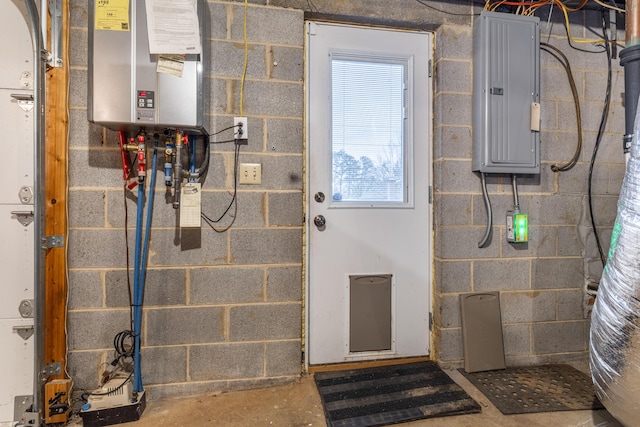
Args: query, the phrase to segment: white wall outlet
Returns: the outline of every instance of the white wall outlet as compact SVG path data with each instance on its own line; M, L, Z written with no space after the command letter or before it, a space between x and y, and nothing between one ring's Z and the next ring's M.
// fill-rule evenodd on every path
M240 169L239 184L261 184L261 164L253 163L240 163Z
M234 139L239 140L248 140L248 121L246 117L234 117Z

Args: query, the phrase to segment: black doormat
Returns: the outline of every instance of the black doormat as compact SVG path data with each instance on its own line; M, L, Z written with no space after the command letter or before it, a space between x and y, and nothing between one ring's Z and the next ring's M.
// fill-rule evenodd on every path
M471 373L467 373L460 369L463 375L479 390L505 415L515 414L576 410L591 410L604 408L595 395L594 387L591 378L582 372L568 365L553 364L527 367L510 367L504 370Z
M480 406L434 362L427 361L407 364L342 371L315 373L315 379L321 398L329 427L361 427L382 426L421 419L480 412Z

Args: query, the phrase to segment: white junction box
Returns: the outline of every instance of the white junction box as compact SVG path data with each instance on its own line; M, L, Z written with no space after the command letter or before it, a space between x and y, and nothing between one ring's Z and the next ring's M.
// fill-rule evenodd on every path
M234 139L241 140L248 140L248 122L246 117L234 117Z

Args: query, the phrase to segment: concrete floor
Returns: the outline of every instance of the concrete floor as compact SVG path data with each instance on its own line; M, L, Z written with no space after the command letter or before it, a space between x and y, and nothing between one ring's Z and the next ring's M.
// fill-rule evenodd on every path
M270 388L199 397L149 402L141 419L134 423L119 424L125 427L214 426L235 427L273 426L290 427L326 427L322 406L312 375L304 375L298 383ZM482 407L483 413L430 419L401 424L407 427L421 427L446 426L518 427L522 426L533 427L622 427L606 410L594 411L570 411L504 416L472 385L456 370L445 370L448 374L472 396ZM82 426L81 419L75 419L70 422L70 426Z

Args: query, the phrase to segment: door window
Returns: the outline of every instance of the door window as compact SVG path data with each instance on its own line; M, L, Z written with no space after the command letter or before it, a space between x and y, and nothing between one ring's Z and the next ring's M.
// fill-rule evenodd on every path
M350 206L354 203L407 203L407 179L405 147L406 106L405 93L407 85L407 60L370 58L342 54L331 56L331 99L332 203L349 202Z

